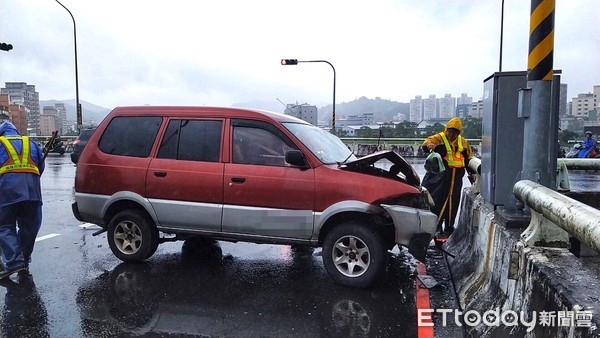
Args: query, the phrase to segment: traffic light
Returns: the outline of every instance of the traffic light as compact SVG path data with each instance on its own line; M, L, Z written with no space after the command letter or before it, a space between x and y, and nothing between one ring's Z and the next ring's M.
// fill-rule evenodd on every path
M12 44L2 43L0 43L0 50L7 51L9 51L13 49L13 48Z
M296 59L282 59L281 62L282 65L296 65L298 64L298 60Z

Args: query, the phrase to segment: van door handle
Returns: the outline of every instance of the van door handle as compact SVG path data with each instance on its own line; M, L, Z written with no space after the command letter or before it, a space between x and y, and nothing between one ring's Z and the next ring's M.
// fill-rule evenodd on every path
M154 176L159 177L164 177L168 174L166 172L162 171L155 171L154 174Z
M242 177L232 177L231 180L232 182L237 183L244 183L246 179Z

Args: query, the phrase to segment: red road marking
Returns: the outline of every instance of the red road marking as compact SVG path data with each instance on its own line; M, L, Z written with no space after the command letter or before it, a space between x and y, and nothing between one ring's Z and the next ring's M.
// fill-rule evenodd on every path
M417 311L420 309L431 309L428 289L416 278L416 305ZM431 326L418 325L417 330L418 338L434 338L434 330L433 325ZM426 275L426 267L422 262L417 261L417 271L418 275ZM433 323L430 318L427 320L423 320L423 323ZM426 312L425 311L424 316L432 316L432 313Z

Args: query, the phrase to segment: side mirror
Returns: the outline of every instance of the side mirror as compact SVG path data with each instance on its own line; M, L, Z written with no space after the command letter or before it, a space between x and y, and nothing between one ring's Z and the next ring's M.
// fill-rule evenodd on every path
M294 166L305 168L308 167L307 162L306 164L305 158L302 152L298 150L290 150L285 152L285 161L290 164Z

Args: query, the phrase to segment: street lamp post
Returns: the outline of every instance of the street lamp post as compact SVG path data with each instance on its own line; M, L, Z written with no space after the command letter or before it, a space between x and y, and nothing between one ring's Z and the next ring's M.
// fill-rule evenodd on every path
M73 22L74 42L74 52L75 72L75 76L76 98L76 109L77 125L78 135L81 131L82 127L82 112L81 105L79 99L78 76L77 50L76 26L75 20L70 10L57 0L54 0L68 12L71 17Z
M281 62L282 65L296 65L299 63L313 63L317 62L329 64L333 71L333 99L332 122L332 128L331 132L336 135L335 119L336 119L335 115L335 111L336 85L336 72L334 66L329 62L325 60L308 60L304 61L295 59L282 59Z

